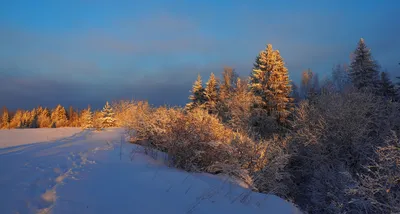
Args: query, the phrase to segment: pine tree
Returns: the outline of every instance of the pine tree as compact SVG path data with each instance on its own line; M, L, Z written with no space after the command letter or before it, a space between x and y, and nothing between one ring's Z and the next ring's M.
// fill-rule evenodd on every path
M204 107L204 104L206 100L204 92L205 92L204 87L203 89L201 77L202 76L198 75L197 79L194 84L191 91L192 93L189 98L192 101L186 105L186 109L189 110L193 109L197 107Z
M63 127L67 125L68 123L66 111L64 107L59 104L52 112L51 115L51 119L53 123L52 126L59 127ZM56 125L53 125L54 124Z
M40 128L50 128L52 124L51 118L50 115L50 111L46 108L39 110L39 112L40 112L38 116L38 124Z
M31 115L30 111L23 111L22 121L22 125L21 123L20 128L28 128L30 127L31 119Z
M104 107L103 106L102 115L103 115L102 122L102 128L115 127L116 122L114 117L114 113L112 108L107 101Z
M88 107L88 109L83 110L81 114L81 125L82 129L88 129L93 128L93 117L90 107Z
M386 72L381 72L380 87L380 94L385 97L391 100L397 100L398 98L397 90L396 90L395 86L390 79L389 74Z
M219 92L219 96L220 100L224 100L229 98L231 96L235 89L236 79L237 81L238 76L234 69L229 67L225 67L223 72L222 77L223 77L219 87L220 88Z
M30 128L39 128L38 120L38 116L37 111L38 110L34 109L30 112L29 127Z
M266 50L260 52L259 56L256 59L255 65L251 75L250 86L251 91L257 96L261 98L261 103L257 104L262 108L266 109L269 114L277 114L277 119L283 123L289 114L292 107L292 99L290 98L291 86L287 68L285 67L283 59L280 55L279 51L272 49L272 45L268 44Z
M9 124L10 126L10 119L8 110L4 105L3 110L2 119L0 128L7 129L11 128L10 127Z
M93 127L97 129L95 130L101 130L103 128L104 114L100 111L94 111L93 114Z
M213 73L211 73L210 77L207 83L206 82L206 87L204 92L205 98L205 107L208 111L210 114L214 114L217 112L216 105L217 107L218 97L218 82Z
M18 109L15 113L10 122L10 128L22 128L22 121L23 113L22 111Z
M379 67L373 59L370 51L367 47L363 39L361 38L358 44L358 46L354 52L354 57L351 64L350 69L349 75L353 84L355 88L362 90L367 90L373 92L378 92L379 82Z

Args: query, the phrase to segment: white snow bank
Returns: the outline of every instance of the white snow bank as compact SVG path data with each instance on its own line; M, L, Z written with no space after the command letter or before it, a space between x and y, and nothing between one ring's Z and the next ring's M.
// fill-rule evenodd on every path
M70 136L77 133L82 130L78 128L41 128L39 129L20 129L0 130L0 148L4 148L8 147L17 146L35 143L42 142L54 141L54 140Z
M218 213L238 214L243 213L249 214L256 213L299 213L298 209L291 204L275 196L256 193L237 185L233 182L214 175L189 173L165 166L162 155L157 155L157 161L143 153L143 148L124 142L122 129L110 129L104 132L94 132L88 131L80 132L71 137L50 143L36 144L17 152L4 152L5 148L0 150L0 213L125 213L159 213L168 214L205 213L209 214Z

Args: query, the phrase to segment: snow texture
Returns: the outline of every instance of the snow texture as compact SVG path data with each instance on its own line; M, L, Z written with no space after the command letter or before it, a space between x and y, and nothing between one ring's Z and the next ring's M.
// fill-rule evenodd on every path
M122 129L112 128L102 132L67 128L56 129L1 130L0 135L0 195L0 213L150 213L181 214L188 213L228 213L232 214L241 213L301 213L295 206L273 195L266 195L253 192L241 186L239 182L224 177L205 174L188 173L168 166L168 159L165 154L127 143ZM52 142L42 143L34 143L46 141L46 139Z

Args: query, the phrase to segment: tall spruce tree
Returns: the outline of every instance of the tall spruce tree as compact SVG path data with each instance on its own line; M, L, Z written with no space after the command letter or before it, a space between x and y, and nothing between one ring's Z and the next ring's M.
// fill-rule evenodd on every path
M45 109L41 110L38 116L38 124L40 128L50 128L52 124L50 112L48 109L49 108L43 108Z
M391 100L398 100L398 96L397 91L395 86L390 79L389 74L386 72L381 72L380 87L380 94L385 97Z
M350 68L349 75L354 87L361 90L366 90L371 92L378 93L379 89L379 67L377 63L373 60L370 49L367 47L363 38L361 38L356 49L353 54L353 59L351 63Z
M10 127L9 124L10 126L10 119L8 109L4 106L3 108L2 119L0 128L7 129L11 128Z
M207 83L206 82L206 87L204 91L205 100L205 108L210 114L214 114L217 112L216 105L217 107L218 97L218 81L213 73L211 73L210 77Z
M276 114L277 118L280 122L284 122L289 114L292 107L292 99L290 98L291 90L291 86L287 69L281 56L278 50L273 50L272 45L268 44L265 50L260 52L257 58L251 75L250 84L250 88L254 95L259 97L261 102L256 105L267 110L269 115Z
M82 129L86 129L93 128L93 115L91 111L91 109L89 106L88 108L82 111L81 116L80 122L81 126Z
M114 117L115 114L112 108L107 101L102 111L101 110L103 116L102 119L102 128L115 127L116 125L116 121Z
M22 122L23 114L22 110L18 109L15 113L10 122L10 127L13 128L22 128Z
M67 125L68 123L67 114L65 108L59 104L55 109L54 108L51 114L52 126L53 127L63 127Z
M188 110L195 109L193 108L200 107L204 107L204 104L206 100L205 95L205 91L203 87L201 78L200 74L199 74L196 81L194 83L191 92L192 93L189 97L189 98L191 101L191 102L187 104L185 108Z

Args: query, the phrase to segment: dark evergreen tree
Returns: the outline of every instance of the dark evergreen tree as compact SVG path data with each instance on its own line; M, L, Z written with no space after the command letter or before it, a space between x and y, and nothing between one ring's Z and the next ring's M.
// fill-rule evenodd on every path
M373 59L370 50L366 45L364 39L361 38L355 51L354 52L353 59L351 63L349 75L354 87L361 90L365 90L376 93L379 91L379 67L377 63Z

